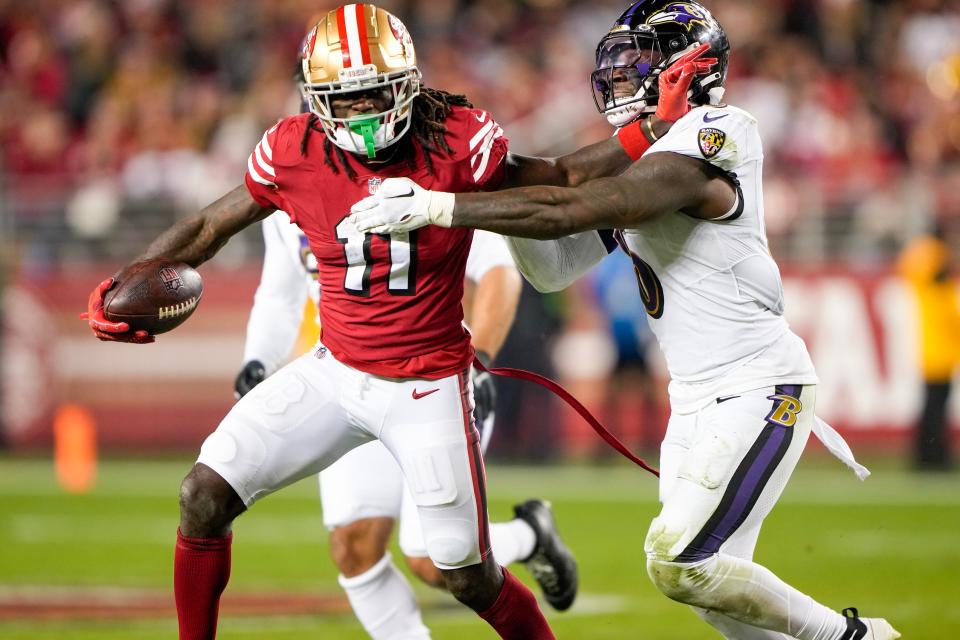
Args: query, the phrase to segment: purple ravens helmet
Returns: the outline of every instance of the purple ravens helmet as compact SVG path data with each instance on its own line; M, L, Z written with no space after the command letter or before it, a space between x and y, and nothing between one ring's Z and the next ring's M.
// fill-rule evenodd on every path
M631 5L615 22L613 26L597 47L595 69L591 76L594 99L598 109L605 114L612 125L620 127L656 109L658 97L658 75L675 60L701 44L707 43L711 48L703 55L719 60L708 73L698 75L690 86L689 101L695 104L720 103L727 70L730 45L724 30L703 5L697 2L671 2L663 0L640 0Z

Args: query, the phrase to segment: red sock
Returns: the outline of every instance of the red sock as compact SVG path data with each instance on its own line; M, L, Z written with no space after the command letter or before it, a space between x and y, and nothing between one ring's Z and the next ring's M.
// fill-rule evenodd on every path
M532 592L503 567L504 580L501 591L493 605L479 615L489 623L502 639L509 640L554 640L555 637L542 613Z
M174 563L174 591L179 624L179 640L213 640L216 634L219 600L230 576L232 533L223 538L194 538L183 536L178 529Z

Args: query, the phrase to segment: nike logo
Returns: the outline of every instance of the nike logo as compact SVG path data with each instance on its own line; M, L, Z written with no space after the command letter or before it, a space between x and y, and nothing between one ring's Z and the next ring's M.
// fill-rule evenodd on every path
M438 388L433 389L420 393L417 392L415 387L412 392L412 397L414 400L418 400L440 390Z
M730 114L725 113L724 114L711 118L709 114L704 114L703 120L706 124L726 117Z
M485 122L487 114L486 112L483 112L479 114L475 114L476 119L481 123Z
M393 198L403 198L410 197L414 195L415 191L411 188L409 192L408 193L391 196Z
M719 404L727 401L732 399L740 397L740 395L733 395L724 397L719 397L716 399L716 403Z

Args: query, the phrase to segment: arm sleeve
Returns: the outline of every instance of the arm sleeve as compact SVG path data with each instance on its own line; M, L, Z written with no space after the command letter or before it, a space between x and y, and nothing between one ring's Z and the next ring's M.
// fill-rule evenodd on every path
M539 291L544 293L562 290L567 287L615 249L616 245L609 231L587 231L554 240L538 240L510 237L506 237L507 244L522 275Z
M514 262L509 249L504 238L498 234L482 230L475 230L473 240L466 264L466 278L475 283L479 283L486 273L494 268L502 266L514 267Z
M309 275L282 237L280 225L288 224L284 212L276 212L262 223L265 250L261 280L254 297L254 301L247 327L244 355L244 362L258 360L264 364L269 376L287 361L296 341L308 293Z

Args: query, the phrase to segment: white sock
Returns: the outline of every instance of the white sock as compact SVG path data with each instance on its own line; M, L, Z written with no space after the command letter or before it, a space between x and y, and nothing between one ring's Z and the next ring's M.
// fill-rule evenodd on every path
M392 562L390 553L386 553L372 568L360 575L348 578L341 575L338 582L344 589L355 615L369 635L375 640L421 640L430 638L429 630L423 624L419 608L409 583Z
M747 625L781 633L799 640L838 640L846 630L846 620L842 615L818 603L808 596L788 585L766 568L750 561L718 553L701 562L690 564L648 560L648 569L655 580L661 580L672 593L667 593L674 599L721 614ZM672 582L669 576L676 576L676 582Z
M490 524L491 547L495 558L500 565L504 566L526 559L533 553L536 543L536 535L533 529L525 520L515 519L507 522Z

